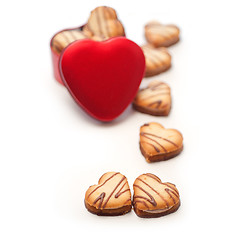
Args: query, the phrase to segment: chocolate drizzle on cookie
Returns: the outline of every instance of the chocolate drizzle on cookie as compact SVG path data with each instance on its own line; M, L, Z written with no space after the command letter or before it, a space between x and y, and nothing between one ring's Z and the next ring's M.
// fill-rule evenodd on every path
M127 189L121 192L121 191L124 187L126 184L126 183L125 181L122 187L121 187L119 191L115 194L115 198L118 198L120 196L124 193L128 191L130 191L130 189Z
M168 183L162 183L160 179L153 174L147 173L143 174L136 179L133 186L134 190L134 199L133 203L135 212L138 214L144 214L147 210L148 215L153 214L156 216L161 213L169 211L174 207L179 205L180 202L178 190L176 189L175 185Z
M105 181L100 184L96 187L87 195L86 200L87 202L94 194L96 195L97 190L103 187L103 192L99 194L99 196L95 198L95 199L92 203L92 205L96 205L97 202L99 202L99 204L97 206L98 209L105 209L107 205L113 196L114 199L118 199L121 195L129 191L130 191L129 186L128 186L126 177L121 174L117 172L116 172L106 179L105 176L107 175L105 174L100 178L99 183L101 180L101 179L105 178L105 180ZM109 191L106 191L106 187L105 185L109 183L109 185L110 184L108 189L107 190ZM131 202L130 197L127 199L125 199L125 203L127 203L129 199ZM111 187L113 184L115 188L111 189ZM114 184L112 183L110 183L113 179ZM116 179L113 178L117 177L116 178Z
M151 107L154 105L156 106L154 107L158 109L162 103L162 100L159 100L154 102L148 104L148 105L146 106Z
M94 200L93 204L96 204L99 200L100 202L98 207L101 208L105 195L106 195L105 192L103 192Z
M119 186L123 181L125 178L124 176L116 186L109 196L105 202L103 206L104 209L107 204L111 197ZM119 197L118 195L117 199Z
M143 132L141 132L140 135L154 142L164 150L164 152L168 152L167 151L163 145L161 145L158 141L153 139L153 138L146 136L151 134L149 134L144 132ZM151 145L152 145L157 152L161 152L160 151L157 147L158 146L153 145L155 144L147 143ZM153 136L152 133L151 136ZM148 142L143 142L146 143Z
M142 136L150 140L155 143L162 148L164 152L167 152L167 149L161 144L160 144L156 138L158 138L168 142L173 145L177 148L180 147L177 144L170 140L169 140L166 138L153 134L146 132L140 132L140 136ZM154 145L153 145L153 147L157 147ZM158 150L158 152L160 152L159 149ZM157 150L156 148L155 149Z
M171 102L170 87L166 84L164 82L160 82L156 80L152 82L151 82L146 88L140 89L133 102L133 108L138 111L152 115L161 116L167 116L169 113L171 106Z
M88 196L88 198L98 189L104 185L116 175L120 173L117 172L112 175L112 176L107 179L100 185L91 192Z
M166 138L159 136L158 136L154 134L142 132L141 131L140 135L146 137L148 136L146 135L151 136L155 138L158 138L166 141L172 144L176 147L178 148L178 145L172 141L167 139L168 138ZM154 141L159 144L158 142L149 137L149 139L153 140Z
M178 130L172 129L166 129L161 125L157 123L153 122L146 126L142 126L140 129L140 148L141 152L145 158L148 162L153 162L167 160L176 156L182 151L183 147L183 139L182 135Z
M134 196L135 200L137 198L142 198L148 201L154 206L158 205L157 204L155 200L151 194L136 184L133 185L133 186L138 188L142 190L143 192L147 194L152 201L151 201L148 199L142 196ZM165 202L166 206L167 209L169 206L168 201L156 190L146 182L139 177L139 178L135 179L141 181L143 183L154 192ZM148 174L144 174L144 175L152 178L160 183L160 180L156 178L155 179L152 175ZM134 203L135 205L135 202Z

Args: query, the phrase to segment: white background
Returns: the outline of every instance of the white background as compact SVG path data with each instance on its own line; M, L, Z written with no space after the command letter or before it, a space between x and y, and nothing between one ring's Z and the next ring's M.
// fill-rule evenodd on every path
M21 0L1 3L0 58L0 109L1 113L0 140L0 239L80 239L84 238L109 239L140 239L181 239L235 239L235 159L235 151L236 49L236 18L234 1L122 1L82 1L78 0L36 1ZM96 121L87 116L73 101L66 89L53 79L49 45L50 37L56 32L64 28L79 26L86 22L90 11L98 5L107 5L115 8L126 29L127 36L139 44L145 43L144 35L144 25L150 20L156 19L164 23L176 23L181 29L181 41L169 49L172 55L173 64L171 70L153 78L167 82L172 88L173 104L169 117L155 117L135 112L129 107L123 115L113 122L105 124ZM88 213L84 206L84 194L89 186L95 184L101 175L108 171L119 171L127 177L131 188L136 177L143 173L150 172L155 174L165 181L175 183L180 191L182 205L176 213L158 219L142 219L137 217L134 212L118 217L100 217ZM168 128L175 128L181 131L184 137L184 152L174 159L164 162L148 164L140 153L138 144L139 128L143 123L156 121ZM146 85L151 79L143 80L142 85Z

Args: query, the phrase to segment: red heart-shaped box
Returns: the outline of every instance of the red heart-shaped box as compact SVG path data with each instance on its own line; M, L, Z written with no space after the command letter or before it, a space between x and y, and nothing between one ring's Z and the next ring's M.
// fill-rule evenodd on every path
M64 84L61 78L59 68L59 61L61 54L53 48L53 43L55 36L56 36L61 33L67 31L75 30L80 31L82 31L85 25L83 25L78 27L72 28L67 28L59 31L54 34L50 41L50 46L52 59L53 69L53 73L55 78L60 84L64 85Z
M82 30L84 26L83 24L82 26L73 28L62 29L64 30L59 31L53 35L52 39L51 37L50 45L52 60L53 67L53 71L55 79L61 84L64 85L61 78L59 68L59 61L61 54L57 52L53 49L53 41L55 36L60 33L65 31L74 30L78 30L82 31Z
M102 42L98 42L88 39L75 41L65 48L61 54L59 62L60 73L64 84L67 88L74 99L88 114L97 119L103 121L111 121L120 115L132 101L136 94L144 74L145 66L145 59L141 48L135 43L124 37L116 37Z
M61 54L62 53L57 52L53 47L53 43L55 36L59 34L60 33L67 31L74 30L83 31L83 29L85 25L83 25L78 27L72 28L68 28L61 30L54 34L52 38L51 37L50 46L52 59L53 69L54 76L57 81L61 84L64 85L64 84L61 78L59 68L59 61Z

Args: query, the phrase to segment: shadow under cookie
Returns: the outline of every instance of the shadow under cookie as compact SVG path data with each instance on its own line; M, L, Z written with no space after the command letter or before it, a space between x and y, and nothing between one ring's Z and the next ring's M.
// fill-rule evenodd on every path
M168 209L154 210L142 210L138 209L135 205L134 208L134 210L137 215L138 216L142 218L155 218L160 217L173 213L178 210L178 209L180 206L180 200L177 204Z
M95 214L99 216L116 216L123 215L131 211L132 207L131 205L128 205L118 208L103 209L99 209L90 205L85 201L85 206L89 212Z
M170 109L157 109L153 110L153 108L149 108L145 106L141 106L136 104L133 101L132 107L136 110L142 113L151 115L156 116L168 116L168 115L170 111Z
M168 160L175 157L181 153L183 149L183 146L180 148L174 151L167 153L163 153L156 155L151 156L147 154L146 153L142 147L140 143L140 149L142 154L145 158L147 162L151 163L152 162L156 162Z

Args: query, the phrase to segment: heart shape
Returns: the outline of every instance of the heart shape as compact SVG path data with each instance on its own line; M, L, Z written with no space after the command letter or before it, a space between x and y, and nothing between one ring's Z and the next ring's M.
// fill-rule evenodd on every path
M156 75L157 75L168 70L171 66L171 56L166 48L162 47L158 48L154 48L150 45L145 45L141 47L144 53L146 64L145 77L150 77Z
M121 36L125 36L125 33L124 28L122 24L118 18L116 12L113 8L104 6L101 6L96 8L92 11L90 15L87 23L84 30L86 34L90 37L99 36L104 39L107 39L112 37Z
M75 41L65 48L61 55L59 63L61 77L65 85L74 99L88 114L97 119L103 121L111 121L120 115L132 101L136 94L144 74L145 66L145 59L141 48L135 43L124 37L117 37L101 42L96 42L88 39Z
M140 217L150 218L153 217L158 217L166 215L176 211L180 205L179 193L175 185L171 183L162 183L158 177L150 173L146 173L148 174L143 174L138 177L135 181L133 185L134 191L133 201L134 209L135 213Z
M97 185L90 186L85 195L85 205L88 210L92 213L99 215L106 215L110 216L121 215L131 211L132 206L131 201L131 194L129 186L127 180L125 176L118 172L110 172L103 174L99 180Z
M183 147L183 137L181 133L177 130L173 129L165 129L161 124L153 122L145 124L140 128L140 149L147 162L154 162L158 161L167 160L176 156L182 151Z
M133 108L140 112L145 113L156 116L167 116L169 113L171 106L171 99L170 88L166 83L158 81L159 80L153 80L155 81L150 82L146 88L140 89L133 102Z
M148 42L154 46L157 47L168 47L178 42L179 41L179 37L180 31L178 27L176 25L170 24L165 25L155 21L151 21L153 22L149 22L145 27L145 35L147 42Z

